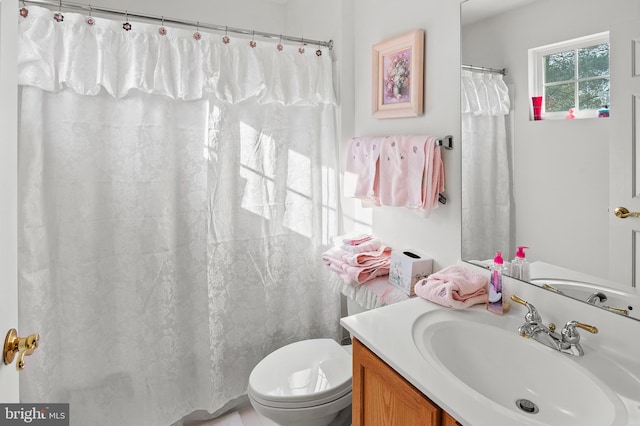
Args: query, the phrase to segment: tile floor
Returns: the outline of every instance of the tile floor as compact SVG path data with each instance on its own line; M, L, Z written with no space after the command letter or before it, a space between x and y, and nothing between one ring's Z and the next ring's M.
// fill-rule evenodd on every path
M251 406L249 406L216 419L199 423L198 426L277 426L275 423L257 413Z
M265 418L259 414L250 406L249 406L216 419L198 423L197 426L278 426L277 424ZM351 423L351 407L349 407L340 413L332 423L331 426L349 426Z

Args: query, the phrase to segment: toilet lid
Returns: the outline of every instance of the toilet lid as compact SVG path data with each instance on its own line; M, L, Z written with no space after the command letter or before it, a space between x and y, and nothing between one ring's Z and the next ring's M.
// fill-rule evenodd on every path
M351 355L335 341L331 339L312 339L298 342L285 346L273 352L263 359L253 370L249 379L249 395L264 405L282 406L291 404L296 405L303 403L307 405L316 405L329 402L346 394L351 391Z

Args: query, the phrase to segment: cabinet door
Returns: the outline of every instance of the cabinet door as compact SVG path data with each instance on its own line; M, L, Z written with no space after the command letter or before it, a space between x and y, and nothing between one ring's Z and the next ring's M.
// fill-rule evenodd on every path
M441 409L434 404L412 385L357 340L353 338L353 413L352 422L353 426L439 426L441 421Z
M442 415L442 426L461 426L461 424L456 421L453 417L443 410Z

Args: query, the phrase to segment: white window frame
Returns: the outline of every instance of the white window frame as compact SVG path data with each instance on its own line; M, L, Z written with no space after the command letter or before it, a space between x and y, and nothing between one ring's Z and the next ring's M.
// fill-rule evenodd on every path
M574 39L529 49L529 88L530 98L533 96L544 96L544 57L556 53L588 47L606 43L609 44L609 33L608 31ZM576 86L576 95L575 118L590 118L597 117L597 110L578 110L578 98L579 94ZM545 101L543 98L542 111L543 119L565 119L569 111L549 112L545 112ZM532 107L530 104L530 119L533 120L533 114ZM577 84L578 76L574 75L573 81Z

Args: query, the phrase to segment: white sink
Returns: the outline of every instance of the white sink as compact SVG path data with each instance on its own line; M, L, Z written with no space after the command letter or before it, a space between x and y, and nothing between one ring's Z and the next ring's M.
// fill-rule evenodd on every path
M536 278L530 280L531 283L540 286L546 284L560 291L566 295L584 301L594 293L599 292L604 294L607 298L605 302L597 304L597 306L604 305L610 307L627 310L627 315L636 318L640 318L640 301L638 297L610 287L570 279L550 278Z
M530 339L521 338L516 331L521 322L511 316L499 317L483 310L469 310L463 311L439 310L425 313L414 322L412 332L415 346L426 361L460 384L468 392L473 392L476 399L487 399L487 405L513 418L515 424L554 424L566 426L601 425L626 425L629 420L628 410L618 394L590 371L593 366L611 364L606 358L598 360L599 355L592 350L583 357L574 357L558 352ZM528 402L518 405L519 401L529 401L538 408L532 413ZM633 391L640 390L632 382Z

